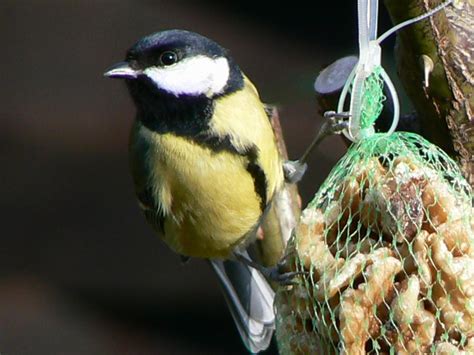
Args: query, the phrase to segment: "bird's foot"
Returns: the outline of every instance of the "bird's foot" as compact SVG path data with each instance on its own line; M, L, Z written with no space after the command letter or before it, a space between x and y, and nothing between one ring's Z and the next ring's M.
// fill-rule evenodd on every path
M276 265L271 267L267 267L260 264L240 254L235 253L235 257L244 264L257 270L265 276L266 278L283 286L293 285L296 284L295 278L300 275L305 275L308 273L304 271L288 271L287 264L287 256L283 257L281 261Z
M339 134L348 127L348 120L352 115L348 112L343 112L327 111L324 113L324 117L327 121L323 126L320 133L324 136L335 134Z
M352 115L348 112L325 111L324 116L324 121L313 142L313 148L320 144L324 139L335 134L340 134L343 130L348 128L349 124L349 119Z
M302 163L298 160L294 161L287 160L289 161L284 162L283 167L285 181L289 183L296 183L300 181L305 173L307 169L307 165L306 163Z

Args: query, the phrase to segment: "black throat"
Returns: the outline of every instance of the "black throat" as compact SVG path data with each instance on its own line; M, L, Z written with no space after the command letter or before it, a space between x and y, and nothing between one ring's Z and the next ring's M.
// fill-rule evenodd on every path
M168 133L172 133L179 136L193 137L209 128L209 122L212 117L213 111L213 100L203 95L197 96L182 95L178 97L174 95L155 88L153 83L147 78L136 80L127 80L127 85L137 108L137 117L143 125L152 131L162 134Z

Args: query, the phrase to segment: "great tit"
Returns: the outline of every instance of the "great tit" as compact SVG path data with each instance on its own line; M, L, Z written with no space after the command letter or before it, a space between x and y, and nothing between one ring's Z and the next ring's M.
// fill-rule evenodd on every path
M274 197L284 184L283 166L269 118L254 86L224 48L204 36L184 30L167 30L144 37L128 50L125 61L115 65L104 74L108 77L124 79L137 110L136 117L131 131L129 149L131 170L139 203L148 221L174 251L183 256L209 259L221 282L234 319L245 344L252 353L268 348L274 327L273 301L274 293L261 273L247 265L222 260L234 260L237 254L241 258L247 246L255 240L257 231L272 203Z

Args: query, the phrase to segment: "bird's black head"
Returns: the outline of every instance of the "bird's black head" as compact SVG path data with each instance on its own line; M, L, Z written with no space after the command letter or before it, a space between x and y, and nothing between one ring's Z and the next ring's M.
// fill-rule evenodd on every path
M235 92L243 87L243 76L239 68L234 62L225 49L213 41L199 34L183 30L167 30L150 35L141 39L127 51L125 61L116 64L105 73L105 77L125 79L131 95L138 110L138 117L148 125L156 125L167 131L170 124L184 126L195 125L209 117L212 113L212 105L215 98Z
M243 78L240 70L224 48L213 41L199 34L183 30L167 30L150 35L141 39L127 51L126 60L112 67L105 73L106 77L127 79L129 83L133 81L149 86L149 89L176 96L204 96L211 98L238 90L243 84Z

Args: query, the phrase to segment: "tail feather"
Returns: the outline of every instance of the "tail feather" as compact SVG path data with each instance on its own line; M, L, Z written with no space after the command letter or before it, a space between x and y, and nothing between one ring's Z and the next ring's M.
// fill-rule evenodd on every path
M256 353L265 350L269 347L275 326L275 319L273 307L274 296L274 292L266 280L260 272L239 262L230 260L225 261L215 260L210 260L211 265L218 276L225 298L244 344L251 353Z

